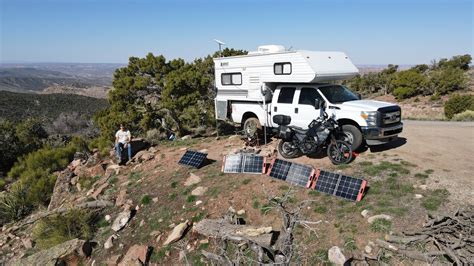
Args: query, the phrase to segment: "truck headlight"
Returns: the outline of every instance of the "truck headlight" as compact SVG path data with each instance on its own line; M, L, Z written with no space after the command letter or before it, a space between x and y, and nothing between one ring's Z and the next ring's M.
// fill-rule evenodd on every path
M370 111L366 112L362 111L360 115L366 121L368 126L376 126L377 120L377 111Z

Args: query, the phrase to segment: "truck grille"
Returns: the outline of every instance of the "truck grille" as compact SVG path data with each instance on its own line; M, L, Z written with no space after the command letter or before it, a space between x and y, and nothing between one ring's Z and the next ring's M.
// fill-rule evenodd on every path
M388 106L390 107L379 108L378 111L380 114L380 125L389 125L393 124L398 123L401 121L401 108L398 106Z

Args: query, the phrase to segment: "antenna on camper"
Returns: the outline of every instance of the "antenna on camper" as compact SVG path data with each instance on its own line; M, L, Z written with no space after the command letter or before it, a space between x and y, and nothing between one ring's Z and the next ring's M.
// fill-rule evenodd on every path
M215 39L214 40L217 44L218 42L220 55L222 58L222 46L226 44L225 43L219 40Z

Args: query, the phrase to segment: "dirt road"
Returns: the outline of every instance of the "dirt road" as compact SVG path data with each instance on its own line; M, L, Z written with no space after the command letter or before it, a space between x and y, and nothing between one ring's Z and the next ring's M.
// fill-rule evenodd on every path
M446 188L451 194L450 199L455 202L466 204L474 204L474 122L454 122L432 121L418 121L408 120L404 122L404 130L400 136L400 140L394 145L386 147L375 147L370 150L376 152L380 150L388 154L396 154L405 160L415 164L425 169L433 169L434 172L427 181L428 188L432 189L439 188Z

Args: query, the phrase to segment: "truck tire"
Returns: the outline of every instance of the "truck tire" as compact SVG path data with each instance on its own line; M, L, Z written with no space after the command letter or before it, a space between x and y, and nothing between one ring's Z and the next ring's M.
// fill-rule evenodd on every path
M350 124L345 124L347 125L342 125L342 129L345 135L345 137L344 141L345 141L351 144L352 151L356 151L357 150L361 147L362 141L363 140L361 131L355 126Z
M256 137L259 133L260 135L262 127L261 125L258 118L254 117L249 117L243 122L242 127L245 135L249 137Z

